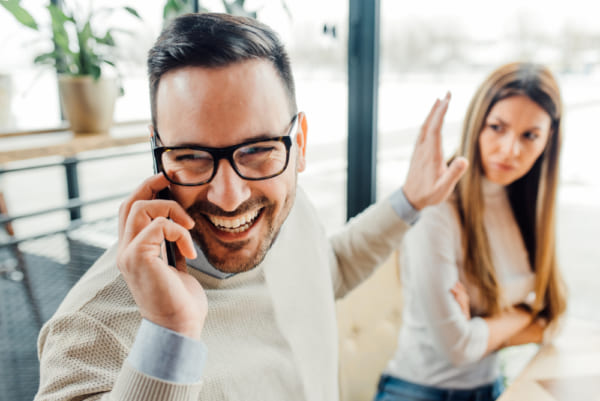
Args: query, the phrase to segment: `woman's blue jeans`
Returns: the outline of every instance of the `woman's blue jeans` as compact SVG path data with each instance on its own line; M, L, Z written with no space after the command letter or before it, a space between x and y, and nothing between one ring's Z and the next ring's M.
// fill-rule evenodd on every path
M447 389L420 385L387 375L382 375L378 387L378 393L373 401L493 401L497 399L504 389L501 379L497 379L494 383L487 385L471 389Z

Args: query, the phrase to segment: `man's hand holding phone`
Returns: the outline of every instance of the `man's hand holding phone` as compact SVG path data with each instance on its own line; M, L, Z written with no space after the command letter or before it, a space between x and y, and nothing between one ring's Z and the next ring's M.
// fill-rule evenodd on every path
M143 317L156 324L193 338L199 339L207 312L207 300L203 289L197 280L187 273L185 258L196 258L196 253L189 230L194 226L194 221L178 203L172 200L157 199L158 192L168 187L168 180L161 174L157 174L144 181L120 207L119 216L119 242L117 264L138 306ZM165 240L174 243L176 264L172 269L162 257L163 244Z

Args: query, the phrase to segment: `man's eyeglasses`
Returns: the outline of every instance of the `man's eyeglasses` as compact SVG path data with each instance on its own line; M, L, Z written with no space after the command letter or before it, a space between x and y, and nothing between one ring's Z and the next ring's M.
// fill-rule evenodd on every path
M215 177L220 159L227 159L234 170L241 178L248 180L262 180L275 177L283 173L287 167L289 160L289 152L292 145L292 135L297 131L298 113L291 120L287 135L272 138L251 140L243 143L227 147L219 148L196 146L157 146L158 131L152 138L152 143L154 155L158 168L171 183L184 186L197 186L209 183Z

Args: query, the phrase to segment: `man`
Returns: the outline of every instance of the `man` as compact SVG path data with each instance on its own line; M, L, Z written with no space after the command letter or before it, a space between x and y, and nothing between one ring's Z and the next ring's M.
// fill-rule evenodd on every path
M253 20L214 14L196 14L179 17L162 34L148 56L155 152L162 173L149 178L123 203L119 213L119 244L106 252L71 291L54 316L42 329L39 339L41 378L37 400L333 400L337 399L337 340L334 301L360 283L398 246L418 208L445 200L467 165L462 158L446 168L441 151L440 128L449 98L436 102L421 132L404 188L361 214L329 241L305 195L296 186L297 173L305 168L307 117L296 109L294 85L287 54L274 33L267 27ZM177 268L169 267L161 257L164 239L176 244ZM157 199L158 192L168 187L174 200Z

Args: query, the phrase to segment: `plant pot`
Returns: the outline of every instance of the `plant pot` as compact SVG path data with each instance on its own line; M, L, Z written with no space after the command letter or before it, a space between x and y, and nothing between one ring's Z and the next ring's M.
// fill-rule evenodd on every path
M113 122L113 116L115 104L119 90L116 78L110 78L102 77L95 81L91 76L80 76L60 75L58 79L60 99L65 116L69 122L71 130L77 133L89 133L108 132Z

